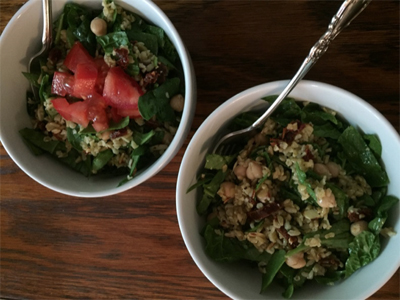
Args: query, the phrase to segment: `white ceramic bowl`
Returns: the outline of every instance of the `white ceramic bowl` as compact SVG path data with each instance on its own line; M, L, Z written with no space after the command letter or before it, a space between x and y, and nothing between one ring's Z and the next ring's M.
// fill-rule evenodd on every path
M219 128L223 128L232 118L240 113L262 105L266 107L265 101L256 100L266 95L279 94L286 85L288 81L278 81L261 85L242 92L224 103L208 117L194 135L184 155L178 177L176 199L177 197L177 212L180 229L187 248L196 264L208 279L225 294L234 299L283 299L281 295L283 291L281 287L272 285L265 294L260 295L261 283L261 274L258 270L239 263L231 264L218 263L207 257L204 251L204 242L199 233L203 227L205 221L196 213L196 204L198 191L186 192L189 187L196 182L196 177L201 171L204 165L204 158L215 142L214 136ZM400 137L387 120L373 107L358 97L342 89L322 83L302 80L289 96L299 99L312 101L337 111L352 124L360 128L366 133L374 133L378 135L382 143L383 151L382 156L391 183L388 189L388 194L400 197L400 166L399 162L400 144ZM375 261L363 268L341 283L332 287L328 287L315 284L305 284L303 288L295 291L293 299L365 299L374 293L388 280L400 266L400 235L398 234L383 243L381 254ZM400 233L399 210L399 204L392 209L389 223Z
M153 2L146 0L116 0L117 4L130 11L137 13L152 23L164 29L178 51L182 63L186 86L185 105L180 125L175 137L165 153L153 164L121 187L116 187L123 177L106 178L93 176L86 178L47 156L35 157L24 144L18 132L22 128L32 126L26 111L26 92L29 88L29 82L23 77L21 72L26 72L29 60L41 47L42 17L41 0L30 0L22 7L10 21L1 36L0 43L0 98L1 107L0 116L0 134L2 143L9 155L24 172L43 185L58 192L70 195L84 197L99 197L119 193L129 189L145 181L163 169L176 154L181 147L189 131L194 114L196 102L196 85L194 71L190 57L178 33L168 18ZM60 14L67 0L53 1L53 21ZM92 1L74 0L74 2L101 10L101 0Z

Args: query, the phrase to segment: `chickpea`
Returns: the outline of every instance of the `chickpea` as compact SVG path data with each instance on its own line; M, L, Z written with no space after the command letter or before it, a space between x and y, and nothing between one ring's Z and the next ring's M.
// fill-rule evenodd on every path
M102 36L107 34L107 25L106 21L101 18L99 18L97 17L91 21L90 28L93 33L97 36Z
M340 170L340 166L334 162L328 162L327 165L326 165L329 170L330 174L331 172L332 177L338 177Z
M269 193L269 189L267 188L263 189L262 189L257 192L256 196L258 200L264 203L270 198Z
M316 173L322 176L331 176L331 174L327 166L323 164L319 163L315 163L313 168Z
M263 174L262 173L262 168L260 164L255 161L250 161L248 167L246 171L246 175L248 179L252 180L262 178Z
M223 182L220 186L220 188L217 193L222 199L224 203L231 199L235 197L235 184L231 182Z
M178 95L173 96L170 101L170 105L174 110L178 112L182 112L184 107L184 97L180 94L176 94Z
M243 165L236 165L233 170L234 174L236 175L239 180L243 180L244 179L246 175L247 167Z
M290 267L294 269L298 269L303 268L306 264L306 262L304 258L304 253L302 252L300 252L286 258L286 264Z
M368 229L368 223L366 221L362 220L359 221L355 222L351 224L350 229L352 235L355 236L356 236L362 232Z
M322 192L317 191L316 193L317 197L317 202L320 207L325 208L329 208L336 207L337 205L335 197L331 189L327 188L329 189L323 190L322 191Z

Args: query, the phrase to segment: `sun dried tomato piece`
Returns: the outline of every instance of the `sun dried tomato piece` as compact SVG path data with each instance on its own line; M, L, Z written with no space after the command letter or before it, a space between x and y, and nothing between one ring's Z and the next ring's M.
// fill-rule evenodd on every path
M253 220L261 220L275 213L280 210L281 206L277 203L274 202L272 203L263 204L265 205L260 209L248 212L248 217Z
M122 66L120 67L125 68L127 67L129 63L128 50L124 48L119 48L121 49L114 49L114 50L116 54L116 61L117 65Z

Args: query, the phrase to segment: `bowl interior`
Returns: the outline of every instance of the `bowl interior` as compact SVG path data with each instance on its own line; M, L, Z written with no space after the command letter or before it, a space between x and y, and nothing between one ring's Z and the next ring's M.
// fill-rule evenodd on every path
M245 265L237 264L226 264L218 263L208 258L204 252L204 242L199 233L203 227L205 221L196 213L196 203L199 191L186 192L189 187L196 182L196 178L204 165L205 156L214 144L215 138L220 133L233 117L244 111L262 107L266 108L267 104L261 100L257 100L266 95L278 94L286 85L288 81L278 81L255 87L239 94L227 101L211 114L198 130L192 139L184 156L178 178L177 189L177 211L180 229L186 245L192 257L205 276L224 293L235 299L281 299L282 289L271 286L265 294L260 295L261 281L261 275L258 270ZM382 143L383 152L382 157L391 182L387 193L400 197L400 166L398 158L400 151L400 139L398 134L383 116L371 106L356 96L343 90L323 83L308 81L301 81L290 96L295 98L315 102L339 112L346 119L353 125L361 129L366 133L374 133L378 135ZM316 284L309 284L294 293L294 299L365 299L382 286L394 273L400 265L400 258L398 251L400 244L400 237L399 234L383 242L381 255L373 262L365 267L343 282L332 287L327 287ZM400 224L398 220L399 204L392 209L388 223L399 233ZM217 134L215 128L220 128Z
M88 179L47 156L35 157L24 144L18 133L20 129L32 126L26 111L26 91L30 88L28 82L23 76L21 72L26 72L30 57L41 49L42 16L40 0L30 0L17 13L8 24L1 37L0 50L1 55L0 62L1 73L0 78L1 116L0 120L1 140L8 153L21 169L35 180L49 188L65 194L84 197L106 196L124 191L141 183L161 170L177 153L189 131L194 113L196 97L195 88L195 77L190 58L175 28L162 11L153 2L144 0L132 1L115 1L126 9L136 13L158 26L162 27L175 45L180 57L184 71L186 92L185 99L185 108L180 122L186 126L179 126L175 137L166 151L158 160L127 183L117 188L118 183L122 180L123 176L114 177L102 176L93 176ZM53 1L53 22L58 17L67 1L63 0ZM101 1L75 0L73 2L101 10Z

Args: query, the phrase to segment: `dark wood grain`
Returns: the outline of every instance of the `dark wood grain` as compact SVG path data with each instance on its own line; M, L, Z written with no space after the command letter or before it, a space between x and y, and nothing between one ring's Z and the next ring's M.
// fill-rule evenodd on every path
M73 198L56 193L43 187L24 174L9 157L3 147L0 148L1 184L1 297L9 299L54 299L63 298L88 299L227 299L224 295L209 282L194 264L181 238L176 216L175 203L176 178L184 151L192 135L208 115L222 103L240 91L265 82L291 78L311 47L323 32L341 2L335 1L199 1L155 1L165 12L175 25L191 54L197 75L198 99L196 114L188 137L183 147L169 165L156 176L134 189L111 197L94 199ZM363 98L375 107L399 130L399 1L375 1L334 41L327 53L305 78L320 81L341 87ZM20 0L0 0L0 27L1 33L10 19L25 2ZM399 299L399 271L393 276L371 299Z

